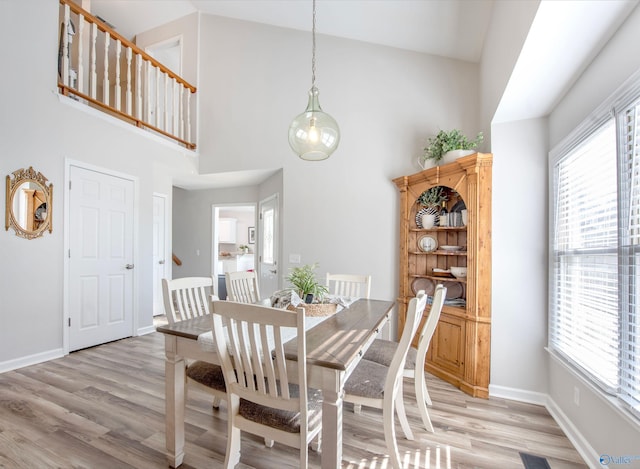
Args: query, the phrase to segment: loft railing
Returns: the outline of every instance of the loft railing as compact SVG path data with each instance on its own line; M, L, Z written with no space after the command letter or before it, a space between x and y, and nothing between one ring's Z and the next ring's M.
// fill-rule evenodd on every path
M190 149L195 149L195 123L191 117L194 110L191 101L195 99L196 88L119 34L103 22L69 0L60 0L60 21L58 63L58 86L62 94L67 95L131 123L175 140Z

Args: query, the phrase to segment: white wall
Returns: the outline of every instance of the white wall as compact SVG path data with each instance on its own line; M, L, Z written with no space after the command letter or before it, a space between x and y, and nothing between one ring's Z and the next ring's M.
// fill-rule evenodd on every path
M2 64L13 64L0 75L0 89L3 111L0 115L1 134L0 143L0 173L4 176L20 168L31 166L44 174L54 186L53 205L53 232L35 240L19 239L12 230L0 232L0 258L2 262L0 285L1 316L3 325L0 329L0 371L59 355L63 348L64 184L65 159L69 158L137 177L139 181L138 219L138 242L135 248L137 259L135 273L139 287L135 308L140 329L152 327L152 196L154 192L171 194L171 172L194 170L191 159L186 152L173 144L160 143L159 138L151 139L140 130L100 114L81 112L70 99L60 100L56 90L58 19L58 2L49 0L0 0L0 34L7 46L2 49Z
M201 173L258 169L283 168L283 261L280 274L287 275L289 254L300 254L303 263L319 262L319 272L369 273L373 276L372 297L391 299L397 297L398 233L398 193L391 181L394 177L417 172L415 161L427 137L441 129L460 128L472 135L478 131L478 65L320 35L318 36L317 79L322 107L336 119L341 129L341 146L327 161L316 163L304 162L294 155L287 143L287 129L293 117L304 110L310 85L310 33L290 30L206 15L201 15L200 82L210 85L201 89L201 126L207 129L200 142Z
M211 264L212 254L212 205L237 204L258 204L258 186L251 186L228 189L212 189L188 191L180 188L173 188L173 252L183 261L181 266L173 266L173 278L192 276L210 276L212 272Z
M547 358L544 350L547 340L547 194L547 120L542 118L494 125L492 131L494 160L493 164L492 239L493 255L492 270L492 291L491 376L490 393L543 404L547 390Z

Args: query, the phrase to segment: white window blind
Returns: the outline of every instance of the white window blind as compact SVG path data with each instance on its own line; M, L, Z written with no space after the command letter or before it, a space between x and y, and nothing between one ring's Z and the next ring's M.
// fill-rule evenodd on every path
M636 102L619 113L618 121L620 149L620 194L621 220L620 241L621 245L620 254L621 307L620 312L620 386L619 397L631 410L636 416L640 416L640 316L638 312L640 293L640 102Z
M609 392L615 392L618 386L619 340L618 228L617 178L615 121L611 118L558 160L554 168L554 185L555 219L552 242L553 258L553 276L551 286L550 348L591 376L597 383Z

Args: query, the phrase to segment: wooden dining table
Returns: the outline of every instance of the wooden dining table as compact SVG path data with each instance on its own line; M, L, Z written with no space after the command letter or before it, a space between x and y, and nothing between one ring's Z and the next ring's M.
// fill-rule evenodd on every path
M348 307L329 317L306 331L308 385L323 392L322 440L321 459L323 469L335 469L341 467L342 455L342 414L344 387L345 382L377 335L388 321L394 305L394 301L359 299ZM184 457L185 430L184 425L185 399L185 360L195 359L219 364L217 354L201 345L198 340L201 334L210 333L213 326L211 316L202 316L177 323L158 327L157 331L165 334L166 447L169 464L175 468L182 464ZM285 344L286 359L297 361L295 338Z

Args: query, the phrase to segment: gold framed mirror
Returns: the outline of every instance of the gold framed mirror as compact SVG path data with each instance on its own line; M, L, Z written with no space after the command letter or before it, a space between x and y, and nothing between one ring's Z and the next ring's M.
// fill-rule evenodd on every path
M47 182L47 178L30 167L26 169L20 169L12 173L13 177L6 175L6 210L5 227L7 232L11 226L18 236L28 239L32 239L42 236L45 231L52 232L52 209L53 185Z

